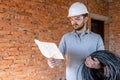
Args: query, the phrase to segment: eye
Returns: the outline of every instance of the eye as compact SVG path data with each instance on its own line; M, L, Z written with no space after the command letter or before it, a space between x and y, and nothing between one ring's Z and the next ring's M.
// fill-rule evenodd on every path
M78 21L83 20L83 16L77 16L79 17L69 18L70 21Z

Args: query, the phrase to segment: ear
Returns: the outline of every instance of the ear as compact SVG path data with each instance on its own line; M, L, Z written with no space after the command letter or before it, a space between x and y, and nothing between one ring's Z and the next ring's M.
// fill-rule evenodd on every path
M84 20L85 24L88 20L88 17L85 17Z

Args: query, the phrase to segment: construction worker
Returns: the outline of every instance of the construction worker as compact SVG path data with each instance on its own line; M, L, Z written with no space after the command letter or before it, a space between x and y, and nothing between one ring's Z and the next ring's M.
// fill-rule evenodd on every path
M59 48L62 54L65 56L66 60L66 79L69 80L77 80L77 76L78 72L79 72L78 80L82 80L81 71L83 62L84 63L85 63L87 67L92 68L99 69L101 67L100 63L96 58L92 59L90 58L92 57L87 57L93 52L99 50L104 50L104 46L103 41L100 35L90 31L88 27L87 28L88 14L89 14L87 9L85 5L84 4L79 2L76 2L72 4L69 9L68 16L68 17L70 20L74 30L71 32L64 35L61 40L59 46ZM49 59L48 60L48 65L51 67L53 67L57 65L62 61L60 60L51 58ZM79 68L79 71L78 70Z

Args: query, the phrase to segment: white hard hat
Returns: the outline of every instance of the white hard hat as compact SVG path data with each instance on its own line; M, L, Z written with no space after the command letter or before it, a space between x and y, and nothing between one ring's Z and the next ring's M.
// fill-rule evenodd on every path
M83 14L88 13L88 11L86 7L83 3L77 2L76 2L72 4L69 9L68 17L75 16Z

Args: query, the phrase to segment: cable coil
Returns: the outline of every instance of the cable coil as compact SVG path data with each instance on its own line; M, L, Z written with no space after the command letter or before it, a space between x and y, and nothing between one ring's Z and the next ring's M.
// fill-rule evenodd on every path
M83 80L120 80L120 58L113 53L109 51L104 50L100 50L100 51L93 52L90 56L92 57L90 58L97 58L100 62L100 64L104 67L106 67L107 74L104 75L104 68L99 69L95 69L89 68L84 64L82 70L82 74Z

